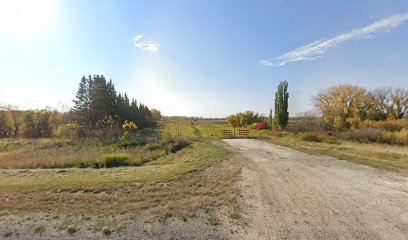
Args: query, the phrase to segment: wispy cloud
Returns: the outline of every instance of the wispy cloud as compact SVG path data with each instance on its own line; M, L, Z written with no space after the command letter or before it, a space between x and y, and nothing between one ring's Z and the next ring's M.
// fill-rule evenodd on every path
M153 53L158 51L160 47L160 44L158 43L154 43L150 41L146 42L141 41L144 37L144 35L140 34L141 35L136 35L132 40L133 43L136 48Z
M373 36L377 33L388 30L394 29L408 21L408 12L404 12L406 13L397 14L387 18L378 21L371 24L367 26L349 31L338 35L330 39L324 40L326 39L319 40L306 45L288 52L276 58L268 59L263 59L259 61L259 63L268 66L282 66L290 62L300 61L307 60L313 60L324 56L329 49L348 41L355 39L361 39Z

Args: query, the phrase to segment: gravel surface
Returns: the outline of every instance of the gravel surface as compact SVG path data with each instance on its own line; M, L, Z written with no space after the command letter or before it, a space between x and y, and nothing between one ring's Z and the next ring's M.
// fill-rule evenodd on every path
M252 139L229 139L224 141L231 148L240 152L245 159L246 164L242 171L243 176L242 189L243 202L247 207L245 211L250 225L246 234L241 238L250 239L408 239L408 176L377 169L340 160L326 156L311 155L288 148Z

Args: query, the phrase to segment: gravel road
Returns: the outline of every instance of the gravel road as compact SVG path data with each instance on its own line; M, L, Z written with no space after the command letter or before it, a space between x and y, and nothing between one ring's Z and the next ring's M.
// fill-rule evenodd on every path
M340 160L326 156L311 155L288 148L252 139L229 139L223 141L231 148L240 152L245 159L245 166L242 171L243 177L242 186L244 203L247 207L245 211L250 224L247 233L242 237L248 239L408 239L408 176L377 169Z

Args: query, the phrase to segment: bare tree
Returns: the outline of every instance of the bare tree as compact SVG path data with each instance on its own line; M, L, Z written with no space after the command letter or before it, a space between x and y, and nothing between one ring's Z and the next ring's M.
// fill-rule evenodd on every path
M392 107L392 117L396 119L401 119L407 114L408 110L408 89L400 88L393 88L391 92L391 97L392 105L389 107Z

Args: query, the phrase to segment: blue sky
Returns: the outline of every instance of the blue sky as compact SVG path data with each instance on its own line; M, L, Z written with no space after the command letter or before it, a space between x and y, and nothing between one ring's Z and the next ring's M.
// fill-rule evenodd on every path
M103 74L113 80L118 90L122 91L151 107L158 108L166 115L180 115L212 117L223 117L229 114L250 109L267 114L274 101L274 93L280 81L289 81L290 111L291 116L312 108L311 99L320 89L339 84L355 84L370 88L389 86L408 87L408 0L359 0L329 1L325 0L213 1L180 1L68 0L64 1L42 0L34 1L12 0L1 0L0 8L0 104L18 105L20 109L71 106L81 76L91 74Z

